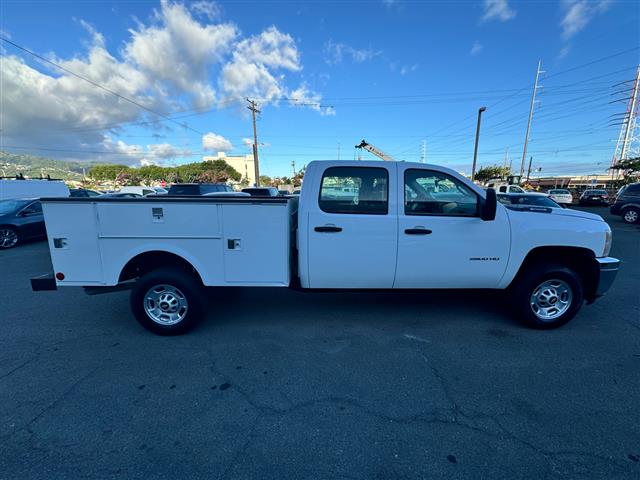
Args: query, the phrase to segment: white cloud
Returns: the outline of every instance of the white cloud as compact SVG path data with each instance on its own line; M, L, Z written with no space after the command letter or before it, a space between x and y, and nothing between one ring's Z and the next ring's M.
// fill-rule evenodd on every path
M102 34L85 21L77 20L89 34L89 42L84 53L71 57L60 57L54 53L47 56L54 62L150 109L164 114L191 109L212 108L224 99L244 99L247 95L260 99L261 104L287 96L289 89L286 74L300 71L302 67L300 52L291 36L272 27L244 39L232 22L203 23L193 15L210 20L215 19L217 3L193 2L188 8L183 4L162 0L150 19L129 30L130 36L112 53L107 48ZM150 152L139 146L128 146L109 139L124 131L128 122L157 122L150 127L156 130L162 127L169 136L178 126L156 121L160 118L81 79L28 57L24 60L3 47L0 51L2 104L0 111L0 140L6 148L12 145L34 149L54 146L65 151L56 156L71 159L102 159L98 152L106 150L111 154L110 161L131 162Z
M516 11L510 7L507 0L484 0L484 11L481 20L482 22L496 20L504 22L513 19L516 15Z
M385 7L390 8L391 8L396 5L397 1L398 0L382 0L382 3Z
M167 143L163 143L161 144L152 144L147 146L148 153L152 155L157 158L163 159L167 159L187 156L191 155L191 151L187 148L178 148L171 144Z
M191 11L195 14L206 18L211 21L221 18L222 14L222 10L219 4L213 1L200 0L193 3L190 6Z
M401 67L399 73L404 76L417 70L419 66L418 64L413 64L413 65Z
M477 55L483 50L483 46L480 42L476 40L472 46L471 50L470 51L470 55L473 56Z
M214 133L210 132L203 136L202 141L202 145L204 150L218 151L228 151L234 149L230 141L222 136Z
M610 0L598 0L594 1L582 0L566 0L562 2L564 14L560 24L562 31L562 36L566 41L585 28L592 20L595 16L607 10L611 2Z
M330 116L335 115L335 109L329 105L329 107L321 105L321 95L309 89L306 83L302 83L298 88L289 92L288 97L291 105L296 106L296 105L308 107L321 113L321 115Z
M249 147L253 145L253 139L244 137L246 138L242 138L242 142L245 146Z
M324 58L326 63L330 65L335 65L341 63L346 57L350 57L353 62L360 63L371 60L376 57L382 54L381 50L376 51L371 48L365 49L356 49L344 43L337 43L332 40L330 40L325 43L324 50Z
M570 50L571 49L569 45L566 45L562 47L558 54L557 59L560 60L564 58L569 54Z

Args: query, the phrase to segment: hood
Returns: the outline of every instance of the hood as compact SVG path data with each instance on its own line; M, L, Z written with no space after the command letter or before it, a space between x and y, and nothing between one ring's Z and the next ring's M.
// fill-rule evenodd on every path
M561 208L553 208L552 211L553 215L558 215L574 217L604 222L604 220L601 216L591 213L581 211L568 208L565 209Z

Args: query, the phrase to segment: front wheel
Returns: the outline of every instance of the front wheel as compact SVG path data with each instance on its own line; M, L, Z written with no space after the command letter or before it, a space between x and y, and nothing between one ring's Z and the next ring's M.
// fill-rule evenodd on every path
M638 209L634 207L630 207L626 209L625 209L622 214L622 218L624 223L631 224L636 223L640 217L640 209Z
M17 232L14 228L6 226L7 227L0 227L0 249L8 249L17 246L20 240L19 236Z
M566 267L555 265L534 267L529 271L524 272L511 293L514 312L518 318L534 328L545 329L556 328L565 324L571 320L581 308L584 301L584 291L581 278L577 273Z
M203 287L200 281L192 274L182 269L176 268L161 268L143 275L134 285L130 297L131 309L139 323L152 332L161 335L177 335L185 333L189 330L200 320L204 312Z

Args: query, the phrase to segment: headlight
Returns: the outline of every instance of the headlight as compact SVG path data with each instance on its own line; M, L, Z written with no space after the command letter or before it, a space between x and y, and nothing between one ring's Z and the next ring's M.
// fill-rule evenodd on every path
M602 255L602 257L607 257L609 254L611 249L612 243L612 232L609 226L607 226L607 229L605 233L605 243Z

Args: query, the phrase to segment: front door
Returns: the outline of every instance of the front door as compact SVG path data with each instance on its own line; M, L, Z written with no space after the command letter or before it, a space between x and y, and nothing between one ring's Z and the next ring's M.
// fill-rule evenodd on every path
M318 199L318 208L310 209L308 228L308 268L311 288L392 288L396 262L397 238L396 198L390 199L389 192L395 191L396 163L377 167L329 167L324 172Z
M404 183L404 187L399 189L399 212L398 255L395 288L491 288L497 286L506 268L510 248L510 229L504 208L498 206L495 221L483 221L479 216L479 194L459 179L442 171L410 167L400 165L397 180Z

